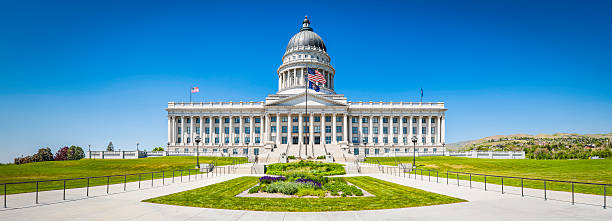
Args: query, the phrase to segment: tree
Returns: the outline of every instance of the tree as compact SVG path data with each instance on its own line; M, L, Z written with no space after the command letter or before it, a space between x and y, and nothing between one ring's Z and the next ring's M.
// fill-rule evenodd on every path
M164 148L162 147L156 147L151 151L155 151L153 152L158 151L164 151Z
M66 146L61 148L56 152L54 159L54 160L59 161L63 160L67 160L67 153L69 148Z
M109 143L107 147L107 151L114 151L114 147L112 143L112 141L110 142Z
M40 148L37 153L33 155L33 161L36 162L52 161L53 159L53 155L49 147L45 148Z
M72 146L70 147L67 152L67 159L70 160L79 160L83 158L84 158L85 155L83 150L81 147L72 145L74 146Z

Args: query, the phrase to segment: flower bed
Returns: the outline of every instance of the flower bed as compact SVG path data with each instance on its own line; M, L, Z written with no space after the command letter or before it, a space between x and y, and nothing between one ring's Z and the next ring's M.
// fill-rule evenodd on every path
M267 174L276 175L280 175L287 176L292 174L305 175L327 176L332 175L340 175L345 174L344 166L340 164L334 163L326 163L310 161L298 161L300 162L288 163L279 163L268 165L266 171Z
M247 195L242 194L243 196L256 195L256 194L260 197L303 197L307 196L324 197L339 197L364 196L364 191L357 187L346 182L345 178L329 178L321 176L291 174L287 177L283 176L266 176L259 178L259 184L249 189ZM283 195L278 196L279 193Z

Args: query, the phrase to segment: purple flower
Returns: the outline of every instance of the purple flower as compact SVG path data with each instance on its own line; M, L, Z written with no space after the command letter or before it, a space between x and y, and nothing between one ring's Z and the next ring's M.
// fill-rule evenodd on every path
M277 177L271 176L264 176L260 178L259 179L260 183L263 183L268 184L280 181L285 181L286 179L285 177L281 176Z
M309 179L300 178L300 179L295 180L295 182L299 183L303 183L313 185L311 186L319 188L323 185L322 184L316 181Z

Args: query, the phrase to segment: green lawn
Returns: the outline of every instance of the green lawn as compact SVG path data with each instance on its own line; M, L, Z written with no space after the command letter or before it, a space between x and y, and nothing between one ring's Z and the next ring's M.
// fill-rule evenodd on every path
M523 159L482 159L458 157L416 157L416 163L418 168L435 170L439 171L439 177L446 178L446 171L454 171L507 176L582 182L608 184L612 184L612 159L586 160L545 160ZM413 157L373 157L366 159L366 162L377 162L376 160L385 165L396 165L397 161L408 163L412 163ZM603 195L603 186L575 184L575 192L595 194ZM565 191L571 191L571 184L547 182L547 189ZM525 180L523 184L526 187L540 189L544 188L542 181L529 181ZM520 179L504 179L504 185L517 186L521 186ZM501 178L491 177L487 177L487 183L501 184ZM472 181L484 182L484 176L472 176ZM470 179L468 175L463 175L458 178L466 181ZM451 178L456 178L456 175L450 174Z
M159 171L166 171L164 177L172 177L172 170L183 170L192 169L190 173L196 173L195 167L196 161L196 157L151 157L153 158L131 159L85 159L73 161L56 161L40 162L17 165L12 164L6 165L0 165L0 183L22 182L40 180L50 180L114 175L144 173ZM36 188L35 184L30 183L28 184L9 184L7 190L8 194L27 192L33 192ZM200 163L208 163L216 161L217 165L227 165L238 159L245 161L247 158L211 157L200 157ZM45 182L39 183L39 191L59 189L63 189L63 181L57 181L53 182ZM72 188L85 187L87 180L73 180L66 183L67 188ZM102 185L106 185L107 179L105 178L90 179L90 186ZM124 177L114 177L109 179L111 184L124 182ZM126 178L128 182L134 181L138 181L139 177L137 174ZM162 177L162 173L154 174L154 178L158 179ZM151 179L151 175L149 174L142 179ZM175 176L180 176L180 172L176 172ZM183 175L186 175L190 172L185 171Z
M236 197L234 196L258 183L258 177L242 177L200 188L145 200L144 202L184 206L225 209L265 211L314 212L321 211L340 211L386 209L425 206L463 202L464 200L408 187L368 177L347 177L346 180L376 196L372 197L321 198L270 198Z

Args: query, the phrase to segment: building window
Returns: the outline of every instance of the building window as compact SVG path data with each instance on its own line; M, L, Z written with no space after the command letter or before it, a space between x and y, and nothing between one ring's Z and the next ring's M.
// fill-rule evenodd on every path
M303 117L303 122L308 122L309 121L309 117L307 116L305 117ZM296 120L296 122L297 122L297 121Z
M408 123L408 118L402 118L402 122L404 123Z
M366 127L362 127L362 133L364 134L368 134L368 128Z
M422 144L425 144L426 142L426 138L424 137L422 137Z
M191 142L191 138L188 137L186 140L188 144L189 143Z
M234 133L236 134L240 134L240 128L239 127L235 127L234 129Z
M358 128L356 127L352 127L352 134L358 134Z
M258 144L260 143L260 137L255 137L255 143Z
M389 122L389 118L384 117L383 119L383 123L388 123Z
M403 143L406 144L407 142L407 137L403 137Z
M336 122L342 122L342 117L338 117L340 116L336 117Z
M398 127L393 127L393 134L398 134Z
M383 127L383 134L388 134L389 133L388 128L389 127Z
M205 143L210 143L210 138L205 138Z
M373 137L373 143L377 144L378 142L378 137Z
M244 133L246 134L250 134L250 127L244 127Z
M246 144L249 144L250 142L250 137L245 137L244 140Z
M342 126L336 126L336 132L341 133L342 131Z
M332 117L330 116L326 116L325 118L325 122L331 122L332 121Z
M276 133L277 128L275 127L277 126L272 126L271 125L270 130L272 133Z
M240 142L240 138L239 137L235 137L234 139L234 143L237 144Z
M255 123L261 123L261 118L257 117L255 119Z
M191 118L187 118L186 121L186 123L191 123Z
M431 127L431 134L435 134L435 127Z
M433 148L433 152L437 152L437 148Z
M287 144L287 137L283 136L285 137L281 137L281 144Z
M219 134L219 127L215 127L214 130L215 134Z
M393 118L393 123L398 123L398 118Z
M342 136L337 136L336 138L337 142L343 141L342 140Z
M359 123L357 121L357 117L352 117L352 118L351 122L354 123Z
M292 117L292 122L299 122L299 118L296 116L297 117Z
M421 118L421 123L426 123L426 118Z
M325 143L327 144L331 144L331 138L332 140L331 136L326 136L325 139Z
M288 130L287 126L282 126L281 129L282 134L283 133L287 133L287 128Z
M303 126L303 131L304 133L308 133L309 131L309 126Z
M218 144L219 142L219 138L215 138L214 140L215 144Z
M181 134L182 132L181 133L182 129L181 127L176 128L178 129L178 134Z
M417 127L413 127L412 129L412 133L415 134L417 134Z
M426 134L426 127L422 127L421 135L422 134Z
M389 153L390 151L390 149L388 148L384 148L384 153Z
M260 134L260 127L255 127L255 134Z
M225 137L224 142L225 144L229 144L229 137Z
M367 117L363 117L362 119L362 123L368 123L368 118Z
M417 123L417 119L413 117L412 119L412 123Z
M331 126L325 126L325 133L331 133L332 131Z
M188 148L184 148L184 152L189 152L189 149Z
M407 131L407 127L403 127L402 130L403 134L407 134L408 132Z
M222 149L223 153L228 153L228 149L223 149L223 151Z
M388 144L388 138L387 137L383 137L383 143Z
M200 118L196 118L196 123L200 123Z
M205 134L210 134L210 129L211 128L207 127L205 129Z
M322 119L318 116L315 116L314 118L314 122L320 122L321 120Z
M234 118L234 123L240 123L240 118Z
M393 143L397 144L398 142L398 138L397 137L393 137Z
M233 149L232 154L238 154L238 149Z
M191 132L191 128L189 127L187 127L186 130L189 135Z
M205 123L208 123L206 124L210 123L210 118L206 118L205 121Z
M320 133L321 131L321 127L319 126L314 126L314 133Z
M292 129L292 133L299 133L299 126L293 126Z
M368 142L368 137L363 137L362 139L362 143L367 144Z
M250 123L250 118L249 117L245 117L243 121L245 123Z
M215 118L214 120L215 121L213 122L218 124L220 121L220 119L219 118Z
M372 122L375 123L379 123L379 119L380 118L376 117L372 119Z
M219 149L215 148L214 147L213 152L218 152L218 150Z
M230 122L230 118L223 118L224 122L225 123L229 123Z
M198 127L196 127L196 134L200 134L200 128Z
M431 118L431 123L436 123L436 119L435 118Z
M288 121L288 117L286 116L284 116L281 118L281 122L287 122Z
M435 143L435 137L431 137L431 144Z
M358 137L352 137L352 143L358 143L359 142Z
M178 123L182 123L182 119L180 118L178 118Z
M181 137L178 137L177 140L178 143L181 143L182 141Z
M424 148L424 152L428 152L428 148Z
M271 116L270 119L271 122L276 122L277 118L276 116Z

